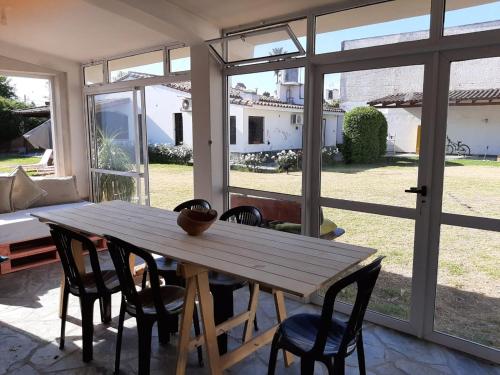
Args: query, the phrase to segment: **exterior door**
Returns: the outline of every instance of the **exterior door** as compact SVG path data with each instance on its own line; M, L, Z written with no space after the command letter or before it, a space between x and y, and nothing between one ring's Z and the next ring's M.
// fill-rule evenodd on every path
M134 90L91 95L87 96L90 155L91 153L90 168L93 200L98 202L118 199L143 204L148 204L147 149L143 110L144 106L144 98L143 89L134 89Z
M422 290L419 286L423 281L420 263L425 260L429 209L428 192L431 188L426 166L429 160L428 133L428 116L426 94L429 62L423 57L411 60L411 65L386 61L323 67L318 70L315 80L315 94L322 99L314 103L314 127L311 132L312 150L321 150L321 155L312 155L311 170L320 176L318 186L312 184L311 189L317 189L319 199L316 206L320 214L316 223L312 222L312 234L318 235L328 226L335 225L345 233L336 241L377 248L379 255L385 255L383 267L369 307L368 319L382 324L418 335L422 335ZM340 296L341 309L348 310L355 294L355 290L348 290ZM420 124L422 136L417 150ZM336 134L340 124L340 134Z

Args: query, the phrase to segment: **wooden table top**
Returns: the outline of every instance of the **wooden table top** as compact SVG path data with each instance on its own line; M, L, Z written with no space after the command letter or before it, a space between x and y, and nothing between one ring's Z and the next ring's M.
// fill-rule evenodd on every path
M374 253L375 249L334 242L262 228L221 221L217 221L205 232L199 236L188 236L176 223L178 213L161 209L138 205L120 201L112 201L75 208L64 209L50 212L37 212L34 216L45 222L52 222L91 235L103 236L110 235L124 240L153 253L239 277L303 297L307 297Z

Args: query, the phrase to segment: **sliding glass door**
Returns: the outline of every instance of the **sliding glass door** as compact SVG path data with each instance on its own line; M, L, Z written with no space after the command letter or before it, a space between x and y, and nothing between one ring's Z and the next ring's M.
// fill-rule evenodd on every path
M135 89L129 91L106 93L88 96L89 136L89 142L91 154L90 167L93 201L123 200L141 204L149 204L147 169L147 150L143 111L144 105L144 89Z

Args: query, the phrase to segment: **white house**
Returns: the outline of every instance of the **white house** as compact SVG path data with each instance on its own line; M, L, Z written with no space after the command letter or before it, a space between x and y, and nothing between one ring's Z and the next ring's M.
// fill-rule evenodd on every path
M229 135L230 152L236 154L253 152L276 151L302 148L304 120L303 110L304 104L304 88L299 75L299 69L287 69L279 72L274 96L258 95L256 90L248 90L241 84L237 84L230 92L230 104ZM148 143L153 144L185 145L192 148L192 122L191 87L190 82L181 82L146 87L146 119ZM131 99L126 93L121 96L100 103L98 115L108 120L116 119L116 121L105 121L109 133L118 133L116 126L123 128L123 124L127 122L127 131L122 130L118 139L134 139ZM344 110L325 103L323 117L323 138L325 146L334 146L340 141ZM119 80L137 79L138 76L148 76L142 73L128 72Z
M396 152L406 152L413 153L418 151L418 134L422 121L422 99L424 72L424 65L412 66L342 73L340 80L340 106L347 111L357 106L370 105L380 109L388 121L388 134L394 138ZM470 62L455 62L451 64L447 135L454 142L461 141L469 146L472 155L500 155L500 149L500 68L500 58L477 59L472 70ZM343 49L351 49L415 39L415 33L405 33L379 37L362 39L343 42ZM500 20L478 24L447 29L447 34L455 34L482 30L500 26ZM393 149L391 144L388 149Z

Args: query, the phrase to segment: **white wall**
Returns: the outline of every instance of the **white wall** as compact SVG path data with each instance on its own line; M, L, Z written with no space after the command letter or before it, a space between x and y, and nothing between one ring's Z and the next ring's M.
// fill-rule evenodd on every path
M193 143L192 128L192 111L181 111L182 103L183 99L192 97L190 94L161 85L146 86L146 121L149 144L158 143L175 144L175 130L174 113L181 113L183 120L183 129L184 145L192 147Z
M51 79L53 94L52 103L55 128L53 133L54 138L56 165L56 170L59 175L75 175L77 179L78 190L82 197L88 197L89 191L88 163L86 141L87 136L84 123L83 105L81 87L81 64L41 52L28 49L2 41L0 41L0 71L9 74L22 74L27 75L34 73Z

